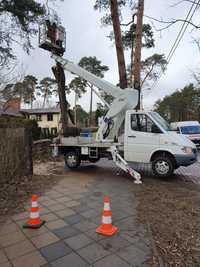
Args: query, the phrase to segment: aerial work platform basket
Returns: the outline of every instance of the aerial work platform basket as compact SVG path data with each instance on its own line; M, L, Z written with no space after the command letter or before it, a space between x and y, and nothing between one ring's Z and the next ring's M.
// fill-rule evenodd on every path
M54 52L58 55L63 55L66 49L66 33L65 28L55 22L52 22L48 19L44 21L39 25L39 47L49 51Z

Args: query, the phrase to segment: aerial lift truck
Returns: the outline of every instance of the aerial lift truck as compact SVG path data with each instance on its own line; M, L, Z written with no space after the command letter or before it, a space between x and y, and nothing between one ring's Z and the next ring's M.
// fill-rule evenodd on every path
M84 139L79 136L73 137L60 137L59 142L54 146L59 153L64 155L66 164L71 170L79 167L82 161L88 160L93 163L103 158L112 159L117 166L134 178L135 183L141 183L141 177L139 173L131 167L132 163L149 163L152 167L153 174L157 176L164 177L172 175L173 171L181 166L187 166L197 161L197 150L194 144L189 140L183 136L171 131L169 124L157 113L152 111L135 110L138 102L138 91L131 88L122 89L90 73L81 67L66 59L62 56L65 50L65 32L63 27L53 24L54 29L50 31L51 22L45 22L40 27L39 42L39 46L44 49L48 50L52 53L52 57L55 61L60 63L64 70L68 71L86 80L100 90L113 97L113 101L110 106L101 96L97 90L93 90L108 108L106 115L102 118L96 135L96 139Z

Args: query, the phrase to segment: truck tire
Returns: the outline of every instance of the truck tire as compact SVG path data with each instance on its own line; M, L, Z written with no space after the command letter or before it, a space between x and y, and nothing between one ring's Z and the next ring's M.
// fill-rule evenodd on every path
M172 175L174 171L174 165L171 158L169 157L164 156L160 156L158 157L157 157L153 160L152 165L153 174L159 177L168 177Z
M75 151L72 151L68 152L65 156L65 162L66 166L70 169L75 169L79 167L80 165L80 158L79 154Z

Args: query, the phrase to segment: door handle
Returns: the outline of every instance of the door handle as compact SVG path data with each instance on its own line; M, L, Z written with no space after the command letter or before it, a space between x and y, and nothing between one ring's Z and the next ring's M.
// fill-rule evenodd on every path
M130 138L135 138L137 137L133 135L131 136L127 136Z

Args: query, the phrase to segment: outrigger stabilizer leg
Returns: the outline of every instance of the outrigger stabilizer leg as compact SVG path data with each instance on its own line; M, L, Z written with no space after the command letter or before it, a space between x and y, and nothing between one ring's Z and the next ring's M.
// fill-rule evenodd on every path
M142 183L141 179L141 175L136 171L131 168L126 161L122 158L117 149L116 146L111 146L111 152L113 160L116 165L127 173L135 179L134 182L136 184L140 184Z

